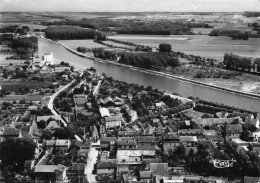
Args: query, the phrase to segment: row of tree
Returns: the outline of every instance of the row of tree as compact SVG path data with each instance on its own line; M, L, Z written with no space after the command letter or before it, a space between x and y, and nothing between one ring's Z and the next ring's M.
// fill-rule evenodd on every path
M253 62L251 57L244 57L232 54L233 53L225 53L224 55L224 59L223 63L225 64L227 69L239 70L251 72L253 68L253 72L260 72L260 58L256 58Z
M47 27L49 28L45 29L45 34L47 38L52 39L66 40L75 39L91 39L102 40L106 40L106 36L103 33L96 31L88 29L84 29L75 27Z
M165 68L168 66L173 68L179 66L180 63L178 57L176 57L174 53L161 53L141 52L122 52L118 53L111 51L105 50L102 48L96 48L98 49L93 49L94 56L102 59L106 59L116 61L117 59L119 63L124 63L122 64L130 65L142 68L151 69L160 69Z
M211 28L213 27L209 25L204 23L189 23L176 21L176 22L171 21L167 20L155 20L147 22L145 21L141 21L143 22L132 20L128 20L126 19L122 21L120 20L113 20L105 18L103 18L87 19L84 18L80 20L67 20L47 22L43 22L42 24L47 25L61 25L78 26L95 30L96 29L107 32L116 32L120 34L154 34L159 35L182 34L192 34L191 29L192 28Z

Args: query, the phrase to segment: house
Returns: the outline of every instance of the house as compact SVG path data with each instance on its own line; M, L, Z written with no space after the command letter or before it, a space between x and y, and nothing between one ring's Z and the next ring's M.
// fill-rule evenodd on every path
M243 132L242 125L240 124L228 124L230 125L226 125L225 132L226 130L226 136L232 138L236 138L241 136L239 135Z
M69 172L75 174L79 176L81 176L85 175L85 169L86 167L84 163L72 163L70 167L69 168Z
M154 150L156 146L156 140L154 136L137 136L136 140L137 144L137 149L150 150Z
M28 109L28 111L37 111L38 110L38 106L29 106Z
M178 135L183 136L187 135L188 136L197 136L202 133L202 130L200 129L179 129L178 131Z
M153 171L151 170L147 171L140 171L140 178L141 182L143 180L150 180L151 181L153 175Z
M151 163L150 166L150 170L153 171L153 175L167 176L168 174L168 163Z
M253 152L255 152L259 153L260 151L260 143L253 143L252 146Z
M163 147L164 151L167 151L168 149L172 149L174 152L175 150L180 144L180 140L177 134L175 133L170 132L168 133L163 137L162 142Z
M60 123L57 123L56 121L53 121L49 122L49 123L45 129L50 130L54 130L58 128L62 128L60 127Z
M123 171L129 172L129 166L134 165L141 165L142 163L142 159L149 158L154 158L156 157L156 153L155 150L148 150L126 149L119 149L117 152L117 158L118 172L125 172Z
M120 106L124 105L124 100L123 99L118 97L117 95L116 98L115 96L113 100L115 105L116 106Z
M114 174L116 172L117 164L117 160L115 159L107 159L109 160L105 160L99 161L97 163L97 174L106 174L106 175L110 174Z
M97 104L104 107L105 105L105 104L102 98L100 98L97 100Z
M155 104L157 110L166 110L168 108L166 104L165 103L161 101L161 102Z
M46 144L46 151L50 152L51 153L54 151L52 150L60 151L64 152L64 153L68 151L69 148L71 143L70 142L69 140L65 139L66 140L62 139L59 139L55 140L47 140L45 146Z
M123 120L124 119L120 116L108 116L110 117L105 117L105 125L107 129L115 128L117 127L121 127L121 123Z
M118 139L120 139L126 137L134 138L136 133L134 133L136 132L132 130L128 130L126 131L119 131L118 134Z
M9 127L11 126L7 127L4 127L3 131L1 133L0 131L1 142L4 140L8 138L18 138L20 133L19 134L19 130L17 128L13 127Z
M260 142L260 129L258 129L254 132L251 132L250 137L251 139L252 137L252 141Z
M118 149L136 149L137 148L137 144L135 140L133 139L127 140L129 139L125 140L119 140L117 141L117 145Z
M73 96L73 97L75 105L75 109L76 111L84 108L85 104L87 101L87 95L81 94L76 94L74 95Z
M100 140L101 149L102 151L105 150L113 150L117 142L117 138L115 137L102 137Z
M189 154L191 150L195 153L198 151L197 147L198 141L196 136L180 136L179 139L180 139L180 143L185 147L186 151L185 152L187 156Z
M58 164L55 171L56 175L56 181L57 183L66 181L67 179L66 173L67 169L68 168L63 165L59 164Z
M80 149L82 150L86 150L90 149L91 143L89 139L85 139L87 140L84 142L85 143L81 145Z
M260 126L260 122L258 118L254 118L256 119L252 119L250 122L250 124L256 127L257 128L259 128Z
M36 165L35 168L34 172L35 180L36 183L49 182L54 182L58 183L65 182L67 179L66 173L67 169L66 167L60 164L58 165Z
M205 136L207 140L209 140L216 144L223 145L225 143L225 139L219 135L208 135L210 136Z
M105 105L108 106L113 106L114 104L114 102L112 98L108 96L107 97L103 99Z
M160 119L156 118L155 117L152 121L154 125L159 124L160 123Z
M27 134L30 134L33 140L37 143L38 141L39 139L40 141L41 133L39 129L35 120L34 120L31 126L30 127L29 133Z
M60 73L64 71L70 71L70 67L66 67L60 66L59 67L55 67L55 71L53 72L57 73Z
M103 107L99 109L101 116L102 117L110 117L110 113L108 109L109 108L105 108Z
M228 112L222 111L221 112L217 112L216 115L218 118L227 118L228 114Z

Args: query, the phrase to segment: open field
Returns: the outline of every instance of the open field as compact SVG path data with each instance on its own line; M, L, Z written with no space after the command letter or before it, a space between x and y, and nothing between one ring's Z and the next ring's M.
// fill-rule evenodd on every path
M220 61L224 60L223 59L224 53L229 52L243 56L256 57L260 57L260 39L238 40L230 40L232 38L219 36L220 37L214 37L203 35L190 35L184 36L186 35L176 36L161 36L139 35L116 35L114 36L110 36L110 38L125 41L131 42L144 45L148 45L154 47L158 47L160 43L167 43L172 45L172 51L180 51L188 54L192 54L208 58L214 58Z
M97 43L92 40L61 40L59 41L61 44L65 44L64 45L69 47L75 50L78 48L76 47L85 47L90 49L95 48L110 48L108 47Z
M114 46L121 47L129 49L135 49L135 47L134 46L130 46L118 43L117 43L110 41L102 41L106 44L110 44Z
M5 66L10 64L14 64L14 65L18 64L22 64L26 61L24 60L6 60L6 57L12 56L10 55L6 55L0 54L0 66Z
M27 95L8 95L2 98L0 98L0 101L10 101L17 100L15 101L20 100L26 99L24 100L28 101L40 101L43 97L43 95L29 95L31 96Z
M21 88L28 88L30 89L43 88L53 83L51 82L30 82L26 81L28 82L16 81L6 81L0 80L0 84L3 90L4 89L12 92L13 91L17 91Z

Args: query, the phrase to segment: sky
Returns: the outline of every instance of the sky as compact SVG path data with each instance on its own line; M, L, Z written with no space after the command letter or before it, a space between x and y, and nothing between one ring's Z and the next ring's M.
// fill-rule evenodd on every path
M157 11L182 12L229 12L252 11L260 11L260 0L0 0L0 12L7 11L11 12L20 11L61 11L84 12L134 12Z

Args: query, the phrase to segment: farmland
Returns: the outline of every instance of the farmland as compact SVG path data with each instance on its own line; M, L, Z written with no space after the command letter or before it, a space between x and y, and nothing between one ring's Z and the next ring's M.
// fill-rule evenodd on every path
M160 43L168 43L172 45L172 51L180 51L188 54L192 54L197 55L208 58L214 58L222 61L224 53L229 52L243 56L260 57L260 52L259 54L260 49L259 47L260 43L260 39L249 39L248 41L244 40L230 40L232 38L219 36L220 37L212 37L204 35L170 36L165 36L131 35L117 35L111 36L109 38L132 42L138 44L146 45L154 47L158 47Z
M21 87L22 89L26 88L33 89L39 88L43 88L53 83L47 82L25 82L17 81L19 82L13 81L0 81L1 88L12 92L13 91L18 91Z
M43 95L29 95L31 96L27 95L8 95L4 97L2 97L0 101L7 101L20 100L20 101L25 99L27 101L40 101L43 97Z
M69 47L75 50L78 48L76 47L85 47L89 49L96 48L108 48L108 47L97 43L92 40L61 40L59 41L61 44L65 44L64 45Z

